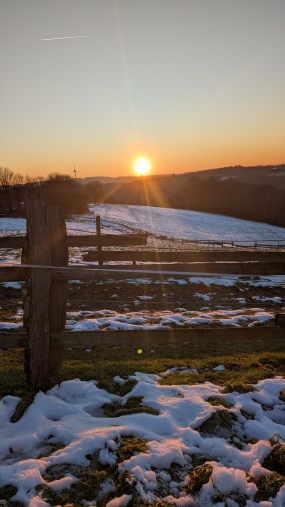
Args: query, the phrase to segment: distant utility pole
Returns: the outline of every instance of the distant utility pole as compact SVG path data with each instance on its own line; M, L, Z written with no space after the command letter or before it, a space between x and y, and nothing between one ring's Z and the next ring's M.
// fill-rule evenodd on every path
M75 179L76 178L76 174L77 172L74 165L74 172L73 170L74 174Z

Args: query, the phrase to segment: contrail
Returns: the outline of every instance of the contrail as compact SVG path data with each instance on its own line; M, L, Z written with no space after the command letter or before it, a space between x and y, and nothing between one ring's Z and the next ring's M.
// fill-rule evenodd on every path
M94 37L94 35L79 35L77 36L70 36L62 37L50 38L46 38L40 39L43 41L50 41L57 40L70 39L83 38Z

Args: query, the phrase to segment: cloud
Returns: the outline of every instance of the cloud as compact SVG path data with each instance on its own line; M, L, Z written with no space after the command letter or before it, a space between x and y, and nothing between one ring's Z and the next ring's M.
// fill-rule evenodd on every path
M79 35L77 36L72 36L60 37L50 38L46 38L40 39L43 41L50 41L57 40L72 39L83 38L94 37L94 35Z

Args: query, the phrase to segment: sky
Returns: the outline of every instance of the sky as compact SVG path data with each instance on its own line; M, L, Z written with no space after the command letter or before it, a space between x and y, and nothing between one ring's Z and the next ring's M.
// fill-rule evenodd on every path
M280 164L285 162L285 0L0 0L0 116L0 164L24 175L43 176L55 171L72 175L75 165L77 177L133 175L133 161L140 156L150 160L152 174L178 173L232 165Z

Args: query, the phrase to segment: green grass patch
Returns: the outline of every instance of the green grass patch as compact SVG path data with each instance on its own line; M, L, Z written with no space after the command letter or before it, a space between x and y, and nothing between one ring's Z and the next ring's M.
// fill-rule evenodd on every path
M185 384L192 385L208 381L221 386L229 385L240 386L253 384L265 378L271 378L277 375L283 376L285 372L284 341L270 343L261 341L252 343L210 343L173 345L156 347L152 345L154 352L150 352L150 347L142 349L142 354L138 354L136 348L128 347L98 347L91 352L87 354L85 349L66 350L60 377L61 381L77 378L84 380L98 380L98 387L103 388L110 392L123 396L132 389L136 382L132 380L120 385L112 380L117 374L126 379L137 371L158 374L173 367L183 368L184 367L197 369L198 375L187 373L176 373L163 377L159 383L166 385L178 385ZM0 397L7 395L15 395L22 398L27 392L24 369L24 359L23 350L0 351ZM220 364L226 365L226 370L218 372L211 369Z

